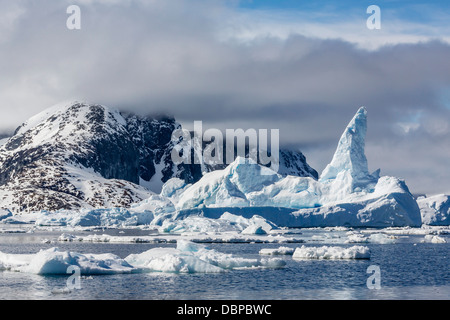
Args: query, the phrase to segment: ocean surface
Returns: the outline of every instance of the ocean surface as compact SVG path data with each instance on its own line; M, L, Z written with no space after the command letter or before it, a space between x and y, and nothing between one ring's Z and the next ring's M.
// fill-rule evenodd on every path
M448 243L422 243L423 235L407 235L398 237L395 244L380 244L370 243L356 244L369 247L371 252L371 260L296 260L289 256L276 256L286 261L286 267L278 269L241 269L219 274L185 274L145 273L110 275L82 276L80 280L81 289L64 290L69 275L45 276L9 271L0 271L0 299L80 299L87 300L108 299L193 300L198 299L281 300L296 299L450 299L450 235L443 235ZM154 247L175 247L175 244L60 242L56 243L42 243L43 238L58 237L61 233L48 231L34 234L18 233L10 233L0 234L0 251L4 253L35 253L42 249L56 247L65 250L82 253L112 253L124 258L132 253L140 253ZM247 258L260 258L259 249L268 248L330 245L320 242L309 241L303 244L296 243L278 244L248 243L222 243L208 244L209 248ZM366 283L372 274L368 272L369 265L379 267L380 289L375 289ZM317 235L323 235L325 231L315 230L304 230L305 237L312 239ZM347 247L355 244L332 244Z

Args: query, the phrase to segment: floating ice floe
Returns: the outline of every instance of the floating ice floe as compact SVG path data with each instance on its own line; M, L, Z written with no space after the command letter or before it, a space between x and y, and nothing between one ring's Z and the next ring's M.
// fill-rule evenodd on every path
M369 236L369 242L371 243L386 244L390 244L395 243L398 238L397 236L389 235L382 233L374 233Z
M57 274L67 274L70 266L78 267L82 275L128 273L141 272L200 273L216 273L234 269L249 268L282 268L287 263L280 259L252 259L240 257L230 254L222 253L202 245L187 241L179 240L176 248L154 248L139 254L131 254L124 259L110 253L100 254L84 254L66 251L61 251L57 248L42 250L35 254L7 254L0 251L0 270L6 270L44 275Z
M143 236L114 236L106 234L92 234L79 236L68 234L63 234L54 241L74 241L100 243L176 243L180 238L197 243L301 243L305 242L304 240L296 237L288 237L280 234L274 235L248 235L236 232L204 233L198 232L200 233L183 233L182 235L176 234L153 235ZM53 242L49 240L49 243Z
M347 241L346 239L345 243L365 243L369 242L368 238L366 237L362 234L358 232L350 231L346 233L347 237Z
M435 235L425 235L424 240L423 238L422 242L429 243L447 243L446 239L442 237Z
M347 239L344 243L369 243L386 244L390 244L395 243L397 237L392 235L388 235L380 232L378 233L373 233L368 236L366 236L362 233L353 231L349 231L348 233L347 231Z
M264 248L259 251L259 254L262 255L293 255L295 248L285 247L281 246L283 247L275 248Z
M383 233L389 234L400 235L429 235L427 234L436 235L441 235L450 234L450 227L448 226L430 226L424 225L420 228L416 228L406 227L401 228L395 227L390 227L383 229L382 228Z
M60 241L64 241L71 242L75 240L81 241L80 240L82 239L74 235L70 234L69 234L64 233L60 235L57 240Z
M6 254L0 251L0 269L14 271L45 275L52 274L67 274L69 266L74 266L79 268L81 274L106 274L129 273L133 271L134 267L130 265L124 260L117 256L109 253L103 254L83 254L66 251L61 251L57 248L51 248L46 250L41 250L35 254Z
M293 254L293 259L337 259L370 259L370 251L368 247L362 246L354 246L347 248L336 246L332 246L312 247L303 245L302 247L296 248Z
M171 248L168 250L165 248L154 248L140 254L133 254L128 256L125 260L131 264L144 270L164 272L187 273L199 272L208 273L212 273L223 272L229 269L252 268L280 268L285 266L285 262L280 259L252 259L237 257L231 254L222 253L212 249L208 249L206 246L183 240L177 241L177 248Z

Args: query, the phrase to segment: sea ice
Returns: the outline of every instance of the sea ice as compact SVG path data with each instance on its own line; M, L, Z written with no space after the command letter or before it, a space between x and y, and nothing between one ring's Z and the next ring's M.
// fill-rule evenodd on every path
M154 248L138 254L131 254L124 259L110 253L98 254L84 254L66 251L62 251L57 248L52 248L33 254L7 254L0 251L0 270L6 270L44 275L57 274L68 274L68 267L74 266L79 268L82 275L148 272L191 273L219 273L228 270L246 268L280 268L285 266L285 261L278 259L257 259L240 257L230 254L222 253L202 245L184 240L178 240L176 248Z
M425 236L422 242L433 243L445 243L447 242L445 238L435 235L425 235Z
M7 254L0 252L0 265L3 269L22 272L45 275L50 274L67 274L68 266L77 266L80 270L80 274L105 274L130 273L135 269L124 260L117 256L109 253L103 254L83 254L66 251L61 251L57 248L51 248L46 250L41 250L35 254Z
M154 248L140 254L130 254L125 260L131 264L144 270L149 271L171 272L178 273L191 273L195 272L210 273L224 272L229 269L248 268L264 267L275 268L283 267L285 262L278 259L253 259L237 257L231 254L225 254L209 248L203 245L194 243L184 240L179 240L177 243L177 248Z
M347 237L347 241L346 239L345 243L365 243L369 242L368 238L366 237L362 234L358 232L350 231L346 233Z
M221 268L204 261L189 253L184 253L176 248L154 248L139 254L132 254L125 258L126 261L135 266L147 272L158 272L181 273L194 273L198 272L205 273L218 273L226 271Z
M264 248L259 251L259 254L262 255L293 255L295 248L285 247L282 246L282 247L272 249L270 248Z
M370 235L368 240L369 240L370 243L385 244L392 244L396 242L396 240L398 237L392 235L388 235L383 233L374 233Z
M336 246L332 246L312 247L303 245L302 247L296 248L293 254L293 259L370 259L370 251L368 247L362 246L354 246L347 248Z

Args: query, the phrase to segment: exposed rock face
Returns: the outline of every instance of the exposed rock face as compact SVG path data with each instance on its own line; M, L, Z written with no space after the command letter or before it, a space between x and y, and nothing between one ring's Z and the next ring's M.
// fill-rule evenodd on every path
M126 127L131 138L139 153L139 183L155 192L160 192L162 185L170 179L175 177L184 180L188 183L193 183L201 179L202 173L200 165L190 164L181 164L175 165L171 159L171 152L174 146L172 139L172 132L182 126L172 118L165 116L155 118L149 117L144 117L128 113L123 115L126 122Z
M280 149L280 165L278 173L284 176L289 175L304 177L310 177L318 180L318 172L314 169L307 163L306 158L300 151L294 150L284 149Z

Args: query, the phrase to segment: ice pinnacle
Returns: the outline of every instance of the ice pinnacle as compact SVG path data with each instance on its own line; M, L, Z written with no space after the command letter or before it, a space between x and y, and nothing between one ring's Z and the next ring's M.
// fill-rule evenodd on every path
M361 107L347 126L338 143L337 149L331 161L323 171L320 177L320 181L323 181L335 179L339 173L344 172L349 173L354 182L365 180L370 177L367 160L365 154L365 139L367 127L367 111L365 107Z

